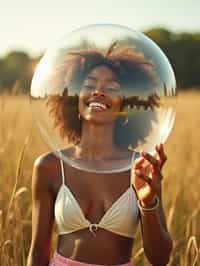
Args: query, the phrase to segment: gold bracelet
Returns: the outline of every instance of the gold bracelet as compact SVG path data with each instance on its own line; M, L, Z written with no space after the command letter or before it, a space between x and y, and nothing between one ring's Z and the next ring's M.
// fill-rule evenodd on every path
M154 206L150 208L148 208L141 206L141 204L139 200L136 202L138 202L138 206L140 210L140 211L145 212L150 212L156 210L158 208L160 201L158 196L157 195L153 198L155 198L156 202Z

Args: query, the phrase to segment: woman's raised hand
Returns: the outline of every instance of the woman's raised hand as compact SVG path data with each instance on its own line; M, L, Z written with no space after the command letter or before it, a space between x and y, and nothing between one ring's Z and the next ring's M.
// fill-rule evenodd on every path
M132 176L132 183L134 186L136 190L138 197L138 199L143 207L149 207L151 208L155 203L155 196L156 196L160 197L161 193L161 182L163 178L161 171L162 168L167 159L167 157L164 151L163 144L159 144L161 145L156 145L155 149L157 155L157 159L148 153L143 152L141 153L141 157L135 160L133 167ZM148 160L148 165L144 164L146 159L147 162Z

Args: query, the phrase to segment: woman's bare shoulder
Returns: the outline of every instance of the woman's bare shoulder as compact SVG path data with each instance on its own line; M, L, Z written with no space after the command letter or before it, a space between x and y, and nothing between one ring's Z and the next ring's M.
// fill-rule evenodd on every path
M34 165L39 166L48 167L50 163L51 163L55 162L57 158L53 152L45 152L47 153L40 154L35 160Z
M37 157L34 162L33 173L33 178L48 179L52 178L53 176L57 176L57 174L59 171L60 165L59 158L52 152L48 152L43 154L42 154Z

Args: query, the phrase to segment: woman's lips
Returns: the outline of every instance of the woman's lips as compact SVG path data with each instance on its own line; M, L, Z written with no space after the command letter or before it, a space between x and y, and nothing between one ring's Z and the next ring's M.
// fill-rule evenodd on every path
M101 102L91 102L88 104L86 105L88 106L90 110L103 111L108 110L106 109L111 108L109 106Z

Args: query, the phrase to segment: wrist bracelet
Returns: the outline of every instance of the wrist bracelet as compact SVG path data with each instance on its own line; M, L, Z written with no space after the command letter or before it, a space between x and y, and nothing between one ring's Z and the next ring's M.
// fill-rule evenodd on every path
M156 202L154 206L150 208L148 208L141 206L141 204L139 200L138 201L138 206L140 210L140 211L145 212L150 212L156 210L158 208L160 201L158 196L157 195L153 198L155 198Z

